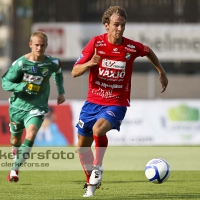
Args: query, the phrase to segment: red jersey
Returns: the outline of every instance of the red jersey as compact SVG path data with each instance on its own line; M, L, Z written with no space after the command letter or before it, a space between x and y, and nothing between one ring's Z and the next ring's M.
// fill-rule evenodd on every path
M79 58L76 62L74 66L77 64L82 64L90 60L94 54L95 47L97 51L97 55L101 56L101 60L99 64L89 69L89 87L87 97L87 101L97 104L101 105L105 105L130 106L131 77L132 73L133 63L136 58L141 56L145 56L150 52L149 47L144 45L141 43L123 37L122 44L116 45L109 43L107 37L107 33L101 35L93 37L84 48Z

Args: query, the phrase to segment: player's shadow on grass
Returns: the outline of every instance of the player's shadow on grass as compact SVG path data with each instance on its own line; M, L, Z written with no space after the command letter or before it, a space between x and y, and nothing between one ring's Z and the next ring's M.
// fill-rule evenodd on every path
M114 180L116 181L106 181L106 180L101 183L109 183L116 184L127 183L131 183L144 182L148 182L145 180L137 181L131 180L127 181L123 180L125 181L122 180L118 181ZM80 183L80 181L72 181L72 183Z
M126 180L122 181L124 180L116 181L117 180L113 181L105 181L107 180L103 181L103 183L110 183L115 184L128 183L133 183L144 182L148 182L145 180L140 180L134 181L135 180L124 181Z
M107 180L103 181L103 183L110 183L114 184L129 183L144 183L142 182L146 183L149 181L147 180L134 180L124 181L126 180L122 181L124 180L116 181L117 180L113 181L105 181ZM186 180L184 180L169 180L166 182L182 182ZM194 182L197 182L195 179ZM158 185L160 184L156 184L154 185ZM163 182L162 186L164 184ZM191 180L190 182L192 182ZM154 184L153 182L152 184ZM150 184L150 181L149 182Z

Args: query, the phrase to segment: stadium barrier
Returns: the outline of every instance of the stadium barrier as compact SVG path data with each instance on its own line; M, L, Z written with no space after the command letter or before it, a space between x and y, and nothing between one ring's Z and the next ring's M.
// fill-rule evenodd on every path
M146 146L169 145L200 145L200 101L191 99L184 100L180 99L175 100L132 100L131 105L128 109L124 120L123 120L120 132L113 130L109 131L107 134L110 146ZM57 106L55 101L50 101L50 106L53 107L55 114L55 121L60 131L68 141L68 145L75 145L77 141L77 131L76 124L78 121L81 108L84 102L83 100L68 100L65 104ZM0 107L1 111L0 116L0 145L10 145L9 140L10 136L9 129L8 104L1 102Z

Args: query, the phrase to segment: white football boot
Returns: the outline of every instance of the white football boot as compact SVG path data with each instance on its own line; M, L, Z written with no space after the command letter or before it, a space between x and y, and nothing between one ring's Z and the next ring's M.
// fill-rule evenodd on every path
M11 170L8 175L7 178L8 181L13 182L18 182L19 178L18 174L18 170Z
M97 189L99 189L101 184L95 185L90 185L86 183L85 182L84 188L86 188L85 195L84 193L83 197L93 197L96 190Z
M96 185L100 184L102 180L103 168L104 167L97 165L99 166L93 166L92 171L89 182L91 185Z

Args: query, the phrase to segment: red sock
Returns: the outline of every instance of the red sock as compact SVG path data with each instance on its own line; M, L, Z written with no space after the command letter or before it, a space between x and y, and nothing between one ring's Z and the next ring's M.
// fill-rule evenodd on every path
M91 148L89 148L89 150L85 152L82 153L82 152L77 153L79 154L79 158L82 166L84 170L86 177L87 184L88 182L89 184L89 180L91 173L91 169L93 165L94 156L93 155ZM84 148L86 148L85 146Z
M98 137L94 135L93 136L95 143L95 158L93 162L93 165L100 165L101 167L103 159L103 158L108 145L108 140L106 135Z

